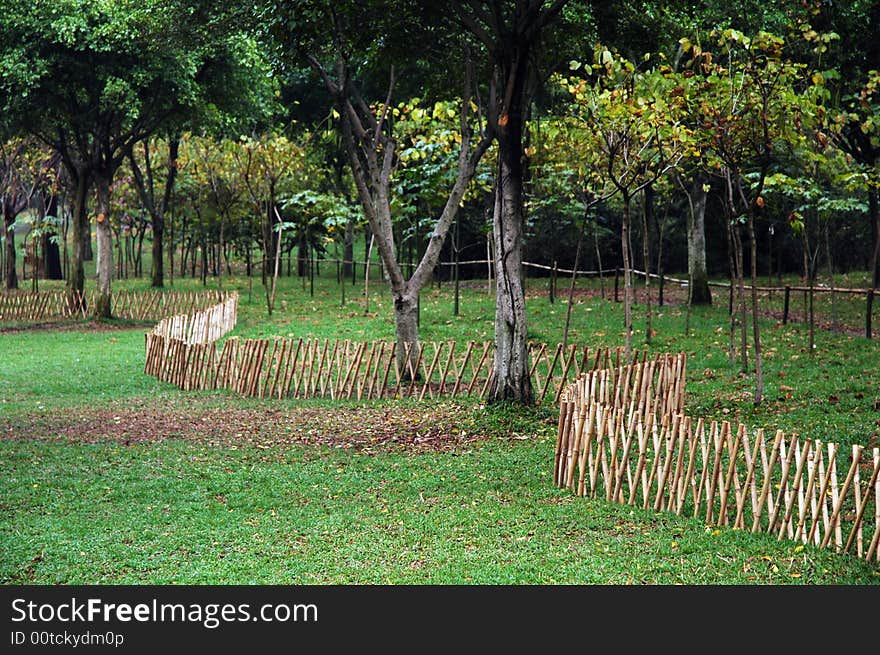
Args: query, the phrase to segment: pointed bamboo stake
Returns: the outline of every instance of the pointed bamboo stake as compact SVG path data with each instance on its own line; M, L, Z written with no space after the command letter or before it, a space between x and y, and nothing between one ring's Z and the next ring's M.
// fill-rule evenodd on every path
M272 350L269 360L269 365L268 365L263 383L260 387L260 392L259 397L263 397L271 395L269 391L273 377L273 370L277 370L279 364L278 351L279 339L273 339Z
M752 516L754 517L758 512L759 505L757 497L757 491L755 481L755 470L757 463L759 447L763 444L763 429L758 429L752 451L750 452L748 436L744 430L743 437L744 455L746 459L747 470L743 488L748 488L751 494ZM744 529L744 522L743 518L746 495L744 493L737 501L737 510L733 528L737 529Z
M719 515L720 525L725 526L729 524L728 507L731 483L736 473L736 459L742 435L745 429L742 424L739 424L735 439L732 435L729 422L727 425L727 430L726 437L722 433L722 442L727 445L729 461L728 470L723 482L722 491L722 496L720 502ZM739 502L739 494L736 501Z
M604 431L606 420L606 410L602 407L598 405L596 416L596 430L595 434L596 444L595 454L590 469L590 497L595 498L598 491L598 474L604 460Z
M617 470L617 454L620 446L622 427L622 417L620 412L615 412L611 421L609 419L609 433L610 453L609 464L607 470L603 465L603 471L605 482L606 498L606 502L610 502L612 498L613 487Z
M580 455L587 416L586 411L586 406L582 404L578 407L578 403L571 403L572 409L572 413L575 423L575 432L570 455L568 461L566 476L566 487L570 489L574 490L576 486L575 481L575 471Z
M658 433L656 424L651 426L651 437L654 450L654 456L650 472L646 481L643 479L643 499L642 508L648 510L650 505L651 491L658 472L663 468L663 458L661 446L665 439L668 428L668 417L664 416Z
M719 431L717 422L713 421L710 428L711 435L710 440L715 446L715 452L712 469L709 481L709 489L707 497L707 509L705 523L708 525L712 524L714 517L714 501L720 475L720 471L723 447L724 445L725 431L729 429L729 422L724 421Z
M568 410L568 402L560 404L558 424L556 446L554 462L554 485L561 487L562 483L560 473L562 446L564 439L564 430L566 418Z
M432 346L434 347L434 354L425 378L424 384L419 395L419 401L423 400L426 391L428 391L431 398L433 399L434 395L430 388L431 379L438 362L443 346L443 342L432 342Z
M807 456L812 444L811 439L805 438L803 447L798 454L798 448L793 448L796 458L796 470L794 478L793 486L786 498L785 509L777 537L780 541L787 531L791 539L794 533L793 528L790 523L795 499L798 495L802 480L803 468L806 462Z
M580 467L578 486L578 496L584 496L586 491L585 486L585 480L590 479L591 487L591 492L593 487L593 482L587 474L587 472L592 470L593 457L592 450L593 441L596 434L596 417L597 405L591 402L587 415L584 442L580 457L579 467Z
M831 524L835 529L835 535L841 534L839 523L840 513L856 471L858 469L862 446L854 446L854 451L857 455L853 457L853 461L848 472L843 485L840 489L838 497L835 502L830 520ZM830 540L832 532L828 531L824 537L820 546L826 548ZM842 544L842 538L838 536L836 540L836 545L841 548Z
M639 454L633 478L634 482L630 487L630 492L627 504L633 506L640 486L644 491L647 480L645 473L645 467L647 456L647 451L648 433L646 425L639 423L635 425L638 438Z
M852 529L843 550L844 553L848 553L853 543L854 539L862 537L862 521L868 505L872 493L878 481L878 473L880 473L880 467L875 466L873 471L864 496L861 500ZM854 457L857 472L861 452L860 450L858 459ZM860 551L859 557L863 556Z
M539 365L545 360L546 344L541 344L536 354L532 355L530 349L530 356L532 359L530 370L530 375L533 380L533 388L537 390L541 388L543 383L542 384L541 376L538 370Z
M622 490L624 475L624 471L629 472L629 459L633 438L634 431L631 426L626 432L624 436L623 451L620 457L620 461L615 474L614 485L612 491L612 502L617 503L622 503L620 496ZM631 478L627 476L630 481L630 488L632 488Z
M462 361L461 366L456 372L456 377L451 396L455 399L462 384L464 374L475 344L475 341L469 341L464 358Z
M666 449L665 461L662 469L662 473L657 486L657 491L654 503L654 511L660 511L666 490L666 485L673 461L674 447L675 441L678 436L680 420L680 415L675 415L672 419L672 423L671 427L667 432L664 439L661 440L661 448L665 445Z
M855 474L853 482L853 493L855 504L855 511L857 515L861 515L862 507L860 471L859 466L855 470ZM860 523L854 527L854 531L857 531L857 556L862 557L863 541L863 537ZM856 458L856 450L854 446L853 451L853 457Z
M878 534L880 534L880 479L875 485L874 493L875 513L875 526L874 535L866 559L870 561L872 552L876 552L877 560L880 561L880 552L877 551L877 546ZM873 462L875 470L880 468L880 448L873 448Z
M454 364L454 358L457 342L454 340L448 342L449 348L449 352L447 356L445 364L442 368L439 386L439 394L442 395L445 393L446 382L448 375Z
M821 440L817 440L813 451L808 453L808 481L806 491L806 496L810 499L811 503L806 503L801 507L795 532L796 539L808 544L810 540L804 530L806 519L808 509L812 509L813 515L816 515L816 503L814 494L816 478L819 470L818 463L821 460L822 454Z
M549 366L545 382L541 393L538 395L536 400L538 404L542 403L553 380L553 374L555 370L557 362L562 351L562 344L558 343L550 365Z
M788 481L791 463L795 452L797 451L797 435L793 434L789 443L787 455L784 455L785 450L784 445L780 445L780 455L784 460L778 494L776 496L775 506L771 515L768 527L768 532L772 533L776 531L776 522L781 510L786 505L789 492L788 487Z
M571 344L569 348L569 353L567 357L564 357L562 374L558 385L556 385L556 391L554 397L554 403L558 402L560 396L568 380L568 376L571 368L573 366L576 354L576 345Z
M687 495L688 487L693 491L697 487L694 479L694 471L696 460L696 452L699 442L692 429L690 419L687 420L687 440L690 445L688 456L688 462L684 478L681 487L681 491L676 506L675 512L678 516L682 514Z
M293 354L290 358L285 373L284 381L279 391L279 398L290 397L290 390L296 376L297 366L302 348L303 344L303 340L300 336L297 340L296 346L293 350ZM296 392L296 388L294 388L294 396Z
M825 530L828 531L830 527L829 521L828 504L827 500L830 496L830 480L833 469L831 465L837 453L837 444L829 443L826 445L828 452L828 458L829 464L826 471L824 464L824 459L820 459L819 464L819 469L822 482L819 493L819 511L814 513L808 535L808 542L814 542L816 546L819 546L821 539L821 535L817 529L820 517Z
M665 508L668 511L674 511L678 503L678 499L681 495L680 482L682 478L685 457L688 451L686 447L686 436L687 432L686 425L690 420L689 418L679 414L675 414L679 417L679 423L678 434L676 437L676 448L678 455L676 459L675 467L672 480L669 486L669 498Z

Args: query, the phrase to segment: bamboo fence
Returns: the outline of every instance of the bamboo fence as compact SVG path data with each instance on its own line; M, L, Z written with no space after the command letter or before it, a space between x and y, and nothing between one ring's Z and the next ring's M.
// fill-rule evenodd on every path
M413 368L403 372L397 367L396 343L387 341L358 342L346 340L287 338L246 339L231 336L221 347L196 341L187 342L155 330L146 337L146 373L185 389L229 389L243 395L257 397L354 399L363 400L400 397L428 398L484 395L489 384L493 357L493 342L471 342L462 345L456 341L420 343ZM549 348L544 344L532 344L531 349L531 370L537 402L557 402L568 382L589 370L605 366L612 370L624 370L622 349L595 349L574 346ZM406 343L404 353L408 361L412 354L412 345Z
M762 428L752 432L741 424L696 421L680 412L680 392L684 384L684 366L680 374L654 371L656 394L640 391L651 386L651 381L617 387L603 370L592 372L577 379L562 392L554 468L554 483L579 495L660 511L704 518L706 524L774 534L779 539L786 538L880 561L878 546L880 535L880 448L867 449L857 445L847 448L777 432L771 439ZM623 377L638 378L638 372L633 371Z
M157 291L117 291L112 294L111 314L117 318L142 321L159 321L169 316L199 312L226 300L230 294L216 291L199 292ZM92 291L77 294L62 290L37 292L8 292L0 294L0 322L26 323L81 318L86 318L96 302L96 293Z

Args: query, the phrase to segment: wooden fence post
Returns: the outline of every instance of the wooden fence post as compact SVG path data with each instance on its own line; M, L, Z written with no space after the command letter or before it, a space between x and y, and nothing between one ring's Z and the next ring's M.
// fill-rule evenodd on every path
M790 291L790 287L785 285L784 292L783 322L783 324L787 324L788 320L789 311Z
M614 301L619 303L619 281L620 269L615 267L614 290Z
M865 335L867 339L872 339L872 310L874 294L874 289L868 289L866 303L866 314Z

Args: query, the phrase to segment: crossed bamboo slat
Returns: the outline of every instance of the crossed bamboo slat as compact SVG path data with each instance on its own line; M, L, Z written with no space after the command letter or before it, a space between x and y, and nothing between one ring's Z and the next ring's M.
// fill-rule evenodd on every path
M554 483L579 495L705 519L706 524L766 533L880 562L880 479L880 448L867 449L857 445L850 449L777 431L771 439L762 428L752 432L740 423L694 420L681 412L685 362L674 357L658 362L636 385L638 363L629 371L598 370L581 376L566 388L561 396L554 469Z
M388 341L354 342L347 340L288 338L250 339L230 338L210 356L184 357L179 346L170 345L176 339L188 345L203 343L214 335L204 328L207 320L204 314L193 316L180 315L168 318L147 337L145 372L175 384L181 380L200 380L186 383L208 389L227 388L246 396L305 399L316 398L370 400L379 398L410 397L420 400L443 397L454 398L485 394L490 380L493 342L469 342L463 348L457 341L420 343L417 352L413 344L404 344L404 360L410 364L401 370L397 360L397 344ZM541 345L532 348L532 372L542 383L535 386L537 403L555 401L576 374L612 357L620 358L618 352L570 347L563 353L560 346L551 353ZM622 394L627 400L642 390L629 388ZM615 370L610 373L609 384L623 375ZM659 398L651 397L643 402L659 403ZM197 371L177 370L197 366ZM638 385L642 378L636 377L631 382ZM664 398L664 407L673 401ZM646 393L655 389L645 386Z

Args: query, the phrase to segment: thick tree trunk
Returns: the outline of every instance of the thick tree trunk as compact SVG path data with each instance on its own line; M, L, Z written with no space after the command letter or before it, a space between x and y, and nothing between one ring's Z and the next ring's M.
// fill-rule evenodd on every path
M18 280L16 266L15 235L13 225L15 221L15 214L4 205L3 210L3 225L5 240L5 289L12 290L18 289Z
M164 217L158 216L154 216L152 225L153 231L152 256L152 267L151 286L154 288L160 288L164 287L164 252L163 248L164 236Z
M499 166L493 218L493 230L496 278L495 350L492 378L488 392L488 401L511 400L526 404L533 402L534 396L530 375L525 299L522 277L522 235L524 220L521 155L522 126L520 119L510 116L504 135L499 135Z
M690 293L690 303L696 305L711 305L712 301L708 280L706 263L705 220L708 193L703 189L707 179L701 174L695 174L691 192L693 210L689 217L687 228L688 244L688 269L691 286Z
M46 234L42 237L42 245L44 278L48 279L57 280L63 279L63 274L61 264L61 256L57 241L53 240L50 235Z
M397 353L396 357L398 370L402 380L414 380L420 377L418 366L420 349L418 319L418 294L413 295L408 290L392 291L394 310L395 330L397 345Z
M88 173L83 170L71 172L76 180L76 190L74 200L74 208L71 238L72 247L70 255L69 272L67 287L71 295L72 309L82 309L79 303L83 293L85 280L84 267L85 254L84 249L84 233L88 233L87 197L89 184Z
M47 232L42 239L43 268L46 279L58 280L63 279L63 272L61 262L61 255L58 243L58 239L53 239ZM46 209L46 216L59 217L58 197L53 195L49 198Z
M82 249L83 261L94 261L94 254L92 244L92 239L91 224L86 215L86 219L83 225L83 229L81 234L82 242Z
M96 302L95 313L96 318L106 319L111 318L112 303L111 288L111 282L113 269L112 238L109 217L110 195L110 176L102 174L96 177L97 195L98 195L96 225L97 239L97 263L98 293Z

